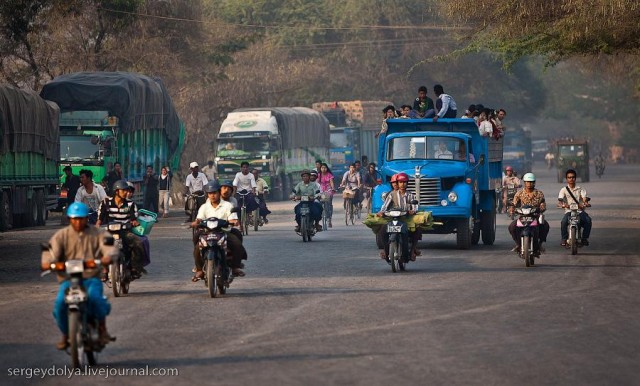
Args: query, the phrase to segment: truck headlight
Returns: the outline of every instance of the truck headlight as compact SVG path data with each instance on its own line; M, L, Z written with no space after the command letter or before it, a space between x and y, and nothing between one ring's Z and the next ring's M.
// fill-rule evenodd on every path
M443 199L442 201L441 199L441 206L446 206L448 205L448 201Z
M456 202L458 198L457 194L453 191L451 191L448 195L448 199L451 203L455 203Z

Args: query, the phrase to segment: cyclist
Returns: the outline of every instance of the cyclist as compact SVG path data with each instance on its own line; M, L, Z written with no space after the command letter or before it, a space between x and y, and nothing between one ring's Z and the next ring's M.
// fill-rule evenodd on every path
M377 175L376 168L376 164L372 162L373 163L369 163L367 173L364 174L363 183L366 189L363 193L363 197L364 197L370 200L373 188L378 185ZM372 208L368 208L369 210Z
M354 191L353 204L354 206L358 206L360 203L360 197L359 190L362 185L362 181L359 173L357 172L355 162L349 165L349 169L343 176L342 181L340 187L346 187ZM346 210L346 199L344 205Z
M249 173L249 163L245 161L241 163L241 171L236 174L234 180L233 179L234 194L239 203L244 200L247 213L250 217L253 211L258 208L258 204L255 199L255 195L257 186L255 178L253 174ZM237 193L244 190L248 192L246 196L241 196Z
M268 223L267 215L272 212L266 207L265 193L269 192L269 187L267 183L264 179L259 176L259 170L254 168L252 172L256 181L256 189L257 197L259 198L260 216L264 224Z
M200 195L203 191L203 187L209 182L205 174L199 171L199 165L196 161L190 163L190 167L191 173L186 178L184 193L185 195L190 194L195 194ZM185 200L185 211L189 217L191 215L191 211L197 212L198 208L206 201L206 197L204 196L195 198L193 196L189 196L187 200ZM187 218L187 222L191 222L191 217Z
M327 210L326 215L328 223L328 227L332 227L332 221L333 207L332 200L335 189L334 186L334 177L326 163L321 163L320 174L318 181L320 184L321 192L328 194L329 196L327 203Z

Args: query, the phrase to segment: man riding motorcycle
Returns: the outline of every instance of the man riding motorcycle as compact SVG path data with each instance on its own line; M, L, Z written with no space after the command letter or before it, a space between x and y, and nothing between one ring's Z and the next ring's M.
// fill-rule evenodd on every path
M88 225L89 207L83 203L76 202L69 205L66 213L70 220L70 225L57 231L49 240L50 250L42 252L41 269L46 270L51 269L51 264L58 262L65 262L69 260L100 260L103 266L108 266L117 256L118 252L116 248L105 245L105 238L110 236L99 228ZM99 321L98 329L100 336L101 344L108 344L111 340L106 327L106 317L110 312L111 306L103 295L103 288L99 269L85 271L83 282L88 298L89 310ZM65 293L70 286L70 282L61 273L58 277L60 287L54 305L53 315L59 328L63 335L61 340L56 345L56 349L63 350L69 346L68 338L68 319L67 306L65 302Z
M521 188L522 184L521 180L516 176L515 177L513 169L510 165L505 168L505 175L502 179L502 194L503 208L502 213L506 212L508 208L507 202L508 198L507 196L509 187L509 185L513 185L515 189Z
M238 223L237 213L235 212L232 204L221 199L220 186L217 181L212 181L203 188L207 195L207 201L200 207L195 221L191 223L191 227L195 228L200 222L212 217L228 221L230 224L235 225ZM227 234L227 244L232 254L232 260L230 265L234 276L245 276L245 273L240 269L243 265L241 260L246 258L246 251L241 241L232 231ZM204 263L199 249L199 245L195 244L193 252L196 268L192 281L196 282L204 278L204 274L202 270Z
M568 185L561 189L558 196L558 207L565 209L565 213L561 221L561 246L567 246L567 240L569 237L568 224L571 213L570 205L574 203L578 204L580 223L582 230L582 237L581 244L588 247L589 243L588 240L592 226L592 222L590 216L584 211L586 207L590 207L586 190L576 185L576 171L572 169L568 169L565 174Z
M411 192L407 191L409 176L405 173L399 173L392 176L392 180L397 184L397 189L392 190L386 195L385 200L380 210L375 216L382 217L385 212L392 209L406 211L408 216L412 216L416 213L418 209L417 205L410 203L415 200L415 194ZM409 244L409 238L411 238L413 247L411 251L410 260L415 261L417 255L421 254L417 247L418 241L421 235L419 230L418 229L403 236L406 237L403 241L403 246L407 249L402 251L403 257L409 256L409 252L408 248ZM380 251L381 258L388 260L388 256L389 252L387 226L382 226L379 231L379 234L384 241L385 249Z
M98 226L112 222L126 223L129 222L134 227L139 225L137 220L138 210L135 202L128 200L129 188L127 181L123 180L118 180L113 186L114 195L112 198L108 197L102 201L98 210L98 220L96 224ZM140 273L147 273L143 266L144 262L145 252L142 240L131 231L126 231L124 235L123 242L128 248L131 254L132 276L139 277Z
M295 197L306 196L316 196L320 193L319 184L310 181L311 172L307 170L303 170L301 174L302 180L293 188L292 192ZM323 209L321 204L315 200L310 203L310 211L311 219L314 223L317 232L322 231L322 225L318 223L322 217L322 213ZM296 232L300 232L300 209L301 203L298 203L294 209L296 225L295 229Z
M536 179L534 174L529 172L523 176L524 188L516 193L513 200L513 205L510 209L510 213L513 213L515 207L528 206L534 208L538 208L542 214L546 209L546 204L544 195L542 191L535 189L535 183ZM520 240L522 228L517 227L517 219L511 222L508 229L516 245L511 251L519 251L520 247ZM544 249L541 243L545 242L550 228L547 221L540 221L538 229L538 238L540 242L539 249L542 253Z

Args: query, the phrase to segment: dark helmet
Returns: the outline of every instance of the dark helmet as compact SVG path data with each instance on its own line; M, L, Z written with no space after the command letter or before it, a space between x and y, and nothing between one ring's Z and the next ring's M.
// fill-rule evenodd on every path
M224 186L233 187L233 181L231 180L224 180L220 182L220 186Z
M308 170L306 169L302 171L300 175L301 175L301 177L305 175L306 174L310 176L311 174L312 173Z
M129 187L126 180L119 180L114 183L113 188L114 192L116 190L128 190L129 188Z
M205 185L203 190L207 193L217 192L220 191L221 186L220 185L217 181L212 181Z

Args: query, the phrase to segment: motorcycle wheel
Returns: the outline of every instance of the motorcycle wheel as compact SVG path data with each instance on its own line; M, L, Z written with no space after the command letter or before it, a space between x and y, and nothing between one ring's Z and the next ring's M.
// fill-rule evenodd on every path
M570 236L569 241L571 245L571 253L572 255L576 255L578 251L578 246L576 233L576 228L572 226L571 228L570 226Z
M259 213L259 209L257 209L253 211L253 216L254 222L253 220L254 227L254 231L258 231L260 220Z
M74 311L75 312L68 312L68 333L70 348L71 363L73 368L80 368L80 361L82 353L82 342L80 322L80 317L79 313Z
M218 279L215 274L216 269L214 260L207 259L205 262L206 268L205 274L207 279L207 285L209 294L211 298L215 298L217 295L218 286L217 281Z
M228 267L224 268L222 268L220 264L216 264L215 269L215 274L217 278L219 278L217 281L218 290L221 295L227 294L226 293L226 287L224 283L226 281L222 279L224 278L228 278L229 276L229 269Z
M109 267L109 278L111 282L112 291L115 297L120 297L122 292L122 288L120 274L120 264L116 263L112 263Z
M531 262L530 255L531 257L530 245L531 243L530 236L522 236L521 239L521 254L525 261L525 265L526 267L530 267L531 266Z
M396 273L397 272L399 268L398 266L399 258L397 255L399 251L398 250L399 245L394 241L392 241L389 246L389 259L391 264L391 268L392 272Z
M306 216L302 216L300 220L300 229L302 236L303 242L307 242L308 240L308 229L307 231L308 226L307 222L307 218Z

